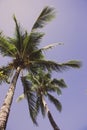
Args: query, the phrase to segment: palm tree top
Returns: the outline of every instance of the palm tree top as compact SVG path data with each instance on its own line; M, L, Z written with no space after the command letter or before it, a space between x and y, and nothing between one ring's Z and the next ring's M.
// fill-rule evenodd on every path
M51 94L53 92L57 93L59 96L62 92L61 89L64 88L68 87L67 86L64 81L63 79L58 79L60 80L51 77L51 73L49 72L45 72L39 69L39 70L37 75L29 74L28 75L21 78L22 83L23 87L24 93L18 97L17 101L19 102L20 101L26 97L27 101L28 101L29 111L31 117L34 123L37 124L36 119L37 115L39 111L40 108L43 116L45 115L45 110L42 102L41 99L42 94L47 97L48 97L50 101L54 104L58 111L61 111L62 107L60 101Z
M44 55L43 52L43 51L53 47L54 46L58 44L52 44L45 47L39 49L39 43L40 43L42 38L44 35L45 34L39 31L38 32L38 28L42 28L43 27L54 17L55 13L54 8L52 8L48 6L46 6L42 11L34 24L32 28L30 34L29 32L29 35L27 31L22 29L22 28L18 22L14 14L13 19L15 23L15 37L13 38L4 36L2 32L0 34L0 52L3 56L7 56L11 57L12 61L11 63L7 63L9 64L5 67L0 67L0 69L6 70L5 73L5 74L7 73L8 78L9 76L7 72L10 70L11 67L11 70L15 70L18 66L21 66L22 69L25 69L29 71L29 72L36 73L39 67L40 69L40 66L43 70L47 70L46 69L50 71L54 70L55 71L61 71L67 69L69 67L79 68L81 64L80 63L79 61L70 61L66 63L61 64L53 61L46 60ZM14 71L10 71L11 74Z

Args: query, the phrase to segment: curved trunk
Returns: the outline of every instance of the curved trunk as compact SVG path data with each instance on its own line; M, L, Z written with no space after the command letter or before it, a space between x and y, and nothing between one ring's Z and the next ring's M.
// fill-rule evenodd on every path
M46 112L48 116L48 118L51 124L54 129L55 130L60 130L60 129L55 122L49 109L43 95L42 96L42 101Z
M18 67L14 75L10 86L7 93L2 106L0 110L0 130L5 130L6 129L6 125L8 120L9 115L11 106L12 103L15 90L17 81L21 68L19 67Z

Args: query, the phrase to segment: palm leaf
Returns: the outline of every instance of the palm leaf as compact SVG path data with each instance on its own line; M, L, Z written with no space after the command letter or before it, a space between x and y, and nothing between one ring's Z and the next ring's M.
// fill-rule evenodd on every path
M7 40L4 36L0 36L0 52L3 56L7 56L14 57L15 56L16 48L13 44L10 43L8 39Z
M58 95L61 95L62 93L61 88L60 90L59 86L55 85L52 85L51 83L47 85L45 89L46 89L47 92L57 92Z
M38 112L37 113L36 106L36 97L34 92L32 92L31 87L31 83L25 78L27 77L22 77L21 79L24 89L24 93L26 96L27 101L28 103L29 111L31 118L34 124L35 123L37 125L36 117Z
M44 56L41 50L36 50L32 52L29 57L30 60L35 60L38 59L36 60L44 59Z
M38 60L36 61L32 61L33 64L36 64L40 67L44 67L42 68L49 70L47 71L52 71L53 70L58 72L58 71L62 72L64 70L71 68L80 68L81 64L81 62L79 61L68 61L70 62L60 64L53 61L45 60Z
M54 120L50 111L48 111L48 117L51 124L54 129L55 130L60 130L60 129Z
M61 66L63 65L58 64L55 62L47 60L39 60L35 61L32 61L32 64L37 64L39 68L40 67L44 67L43 68L48 70L51 71L49 70L61 71L63 69L65 69L65 67Z
M45 24L53 19L55 15L54 16L55 12L54 14L54 8L53 8L46 6L42 11L35 23L32 28L33 29L41 28L44 27Z
M16 28L15 26L15 32L16 40L15 45L19 53L21 53L23 44L23 41L25 37L26 33L26 31L24 31L24 34L20 25L21 24L18 24L17 20L15 16L16 15L13 15L13 19L15 23Z
M41 111L41 112L44 118L45 116L45 112L44 105L43 105L41 96L38 96L37 99L36 103L36 107L39 113L40 109Z
M23 50L23 55L27 55L26 54L29 56L30 56L32 52L37 50L38 48L39 43L40 43L42 38L44 35L44 33L36 32L31 32L29 36L27 35L25 40L23 44L24 52Z
M66 63L62 64L65 66L75 68L80 68L81 66L81 62L79 61L74 60L70 61Z
M50 44L46 46L32 52L29 57L31 58L31 57L34 57L34 60L35 58L40 59L41 58L42 59L44 56L43 56L42 51L45 51L47 50L50 49L58 45L62 45L62 43L54 43L54 44ZM38 56L36 57L36 56ZM37 57L38 57L38 58Z
M52 70L56 71L60 71L60 72L66 69L67 66L62 64L59 64L53 61L45 60L38 60L36 61L31 61L32 66L34 64L35 64L40 68L41 66L44 70L47 69L48 71L52 71Z
M0 69L0 83L7 82L5 83L10 83L10 80L9 79L11 78L11 74L13 74L14 69L12 65L10 64L6 65L8 66L2 66Z
M16 37L18 41L16 44L16 46L18 49L20 53L21 43L21 38L20 25L19 25L15 16L16 15L13 15L13 19L15 23L16 28L15 26L16 29L15 30Z
M62 107L61 104L55 97L48 93L48 97L50 101L54 104L57 109L57 110L61 111Z
M43 50L47 50L57 46L58 45L63 45L63 43L52 43L54 44L50 44L40 49Z
M5 74L4 73L1 69L0 72L0 84L3 82L7 82L8 80L8 76Z
M57 85L61 88L66 88L68 86L64 83L66 82L62 79L59 80L54 78L51 82L53 85Z

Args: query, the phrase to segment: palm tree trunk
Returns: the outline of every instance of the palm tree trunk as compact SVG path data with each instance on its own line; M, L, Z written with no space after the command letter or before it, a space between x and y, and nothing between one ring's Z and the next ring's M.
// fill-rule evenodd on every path
M5 130L6 128L7 123L10 111L11 105L12 103L15 90L18 77L21 70L21 69L22 68L18 67L15 73L11 82L11 84L5 98L2 106L0 109L0 130Z
M50 111L46 102L43 95L42 96L42 101L45 109L48 116L48 118L51 124L54 129L55 130L60 130L60 129L55 122Z

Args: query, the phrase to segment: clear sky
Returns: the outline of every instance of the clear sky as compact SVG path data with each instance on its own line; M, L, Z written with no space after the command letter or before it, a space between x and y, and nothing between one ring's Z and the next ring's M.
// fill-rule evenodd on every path
M54 75L59 78L64 78L68 86L68 88L63 90L62 96L58 98L62 104L62 111L60 114L49 102L49 106L56 122L62 130L87 130L87 55L87 4L87 0L0 0L0 30L3 30L4 34L8 36L13 36L14 32L14 23L12 17L14 13L24 29L25 27L29 32L35 20L38 16L45 5L53 6L55 8L56 12L56 18L50 23L46 26L44 30L46 34L42 41L41 46L44 46L51 43L58 42L63 42L64 44L63 46L59 46L49 51L46 55L48 59L55 60L58 62L65 62L69 60L75 60L73 59L81 60L83 64L82 68L78 70L72 69L62 73L55 73ZM19 83L18 81L17 86L15 93L14 100L11 109L11 111L7 127L7 130L52 130L52 128L47 118L47 117L43 119L42 115L40 114L39 113L38 119L39 127L36 127L32 122L28 114L28 109L26 99L19 103L16 103L17 96L19 96L22 92L22 88L20 82ZM4 84L0 87L0 106L1 104L3 99L9 87ZM5 64L10 59L3 59L0 55L0 65Z

